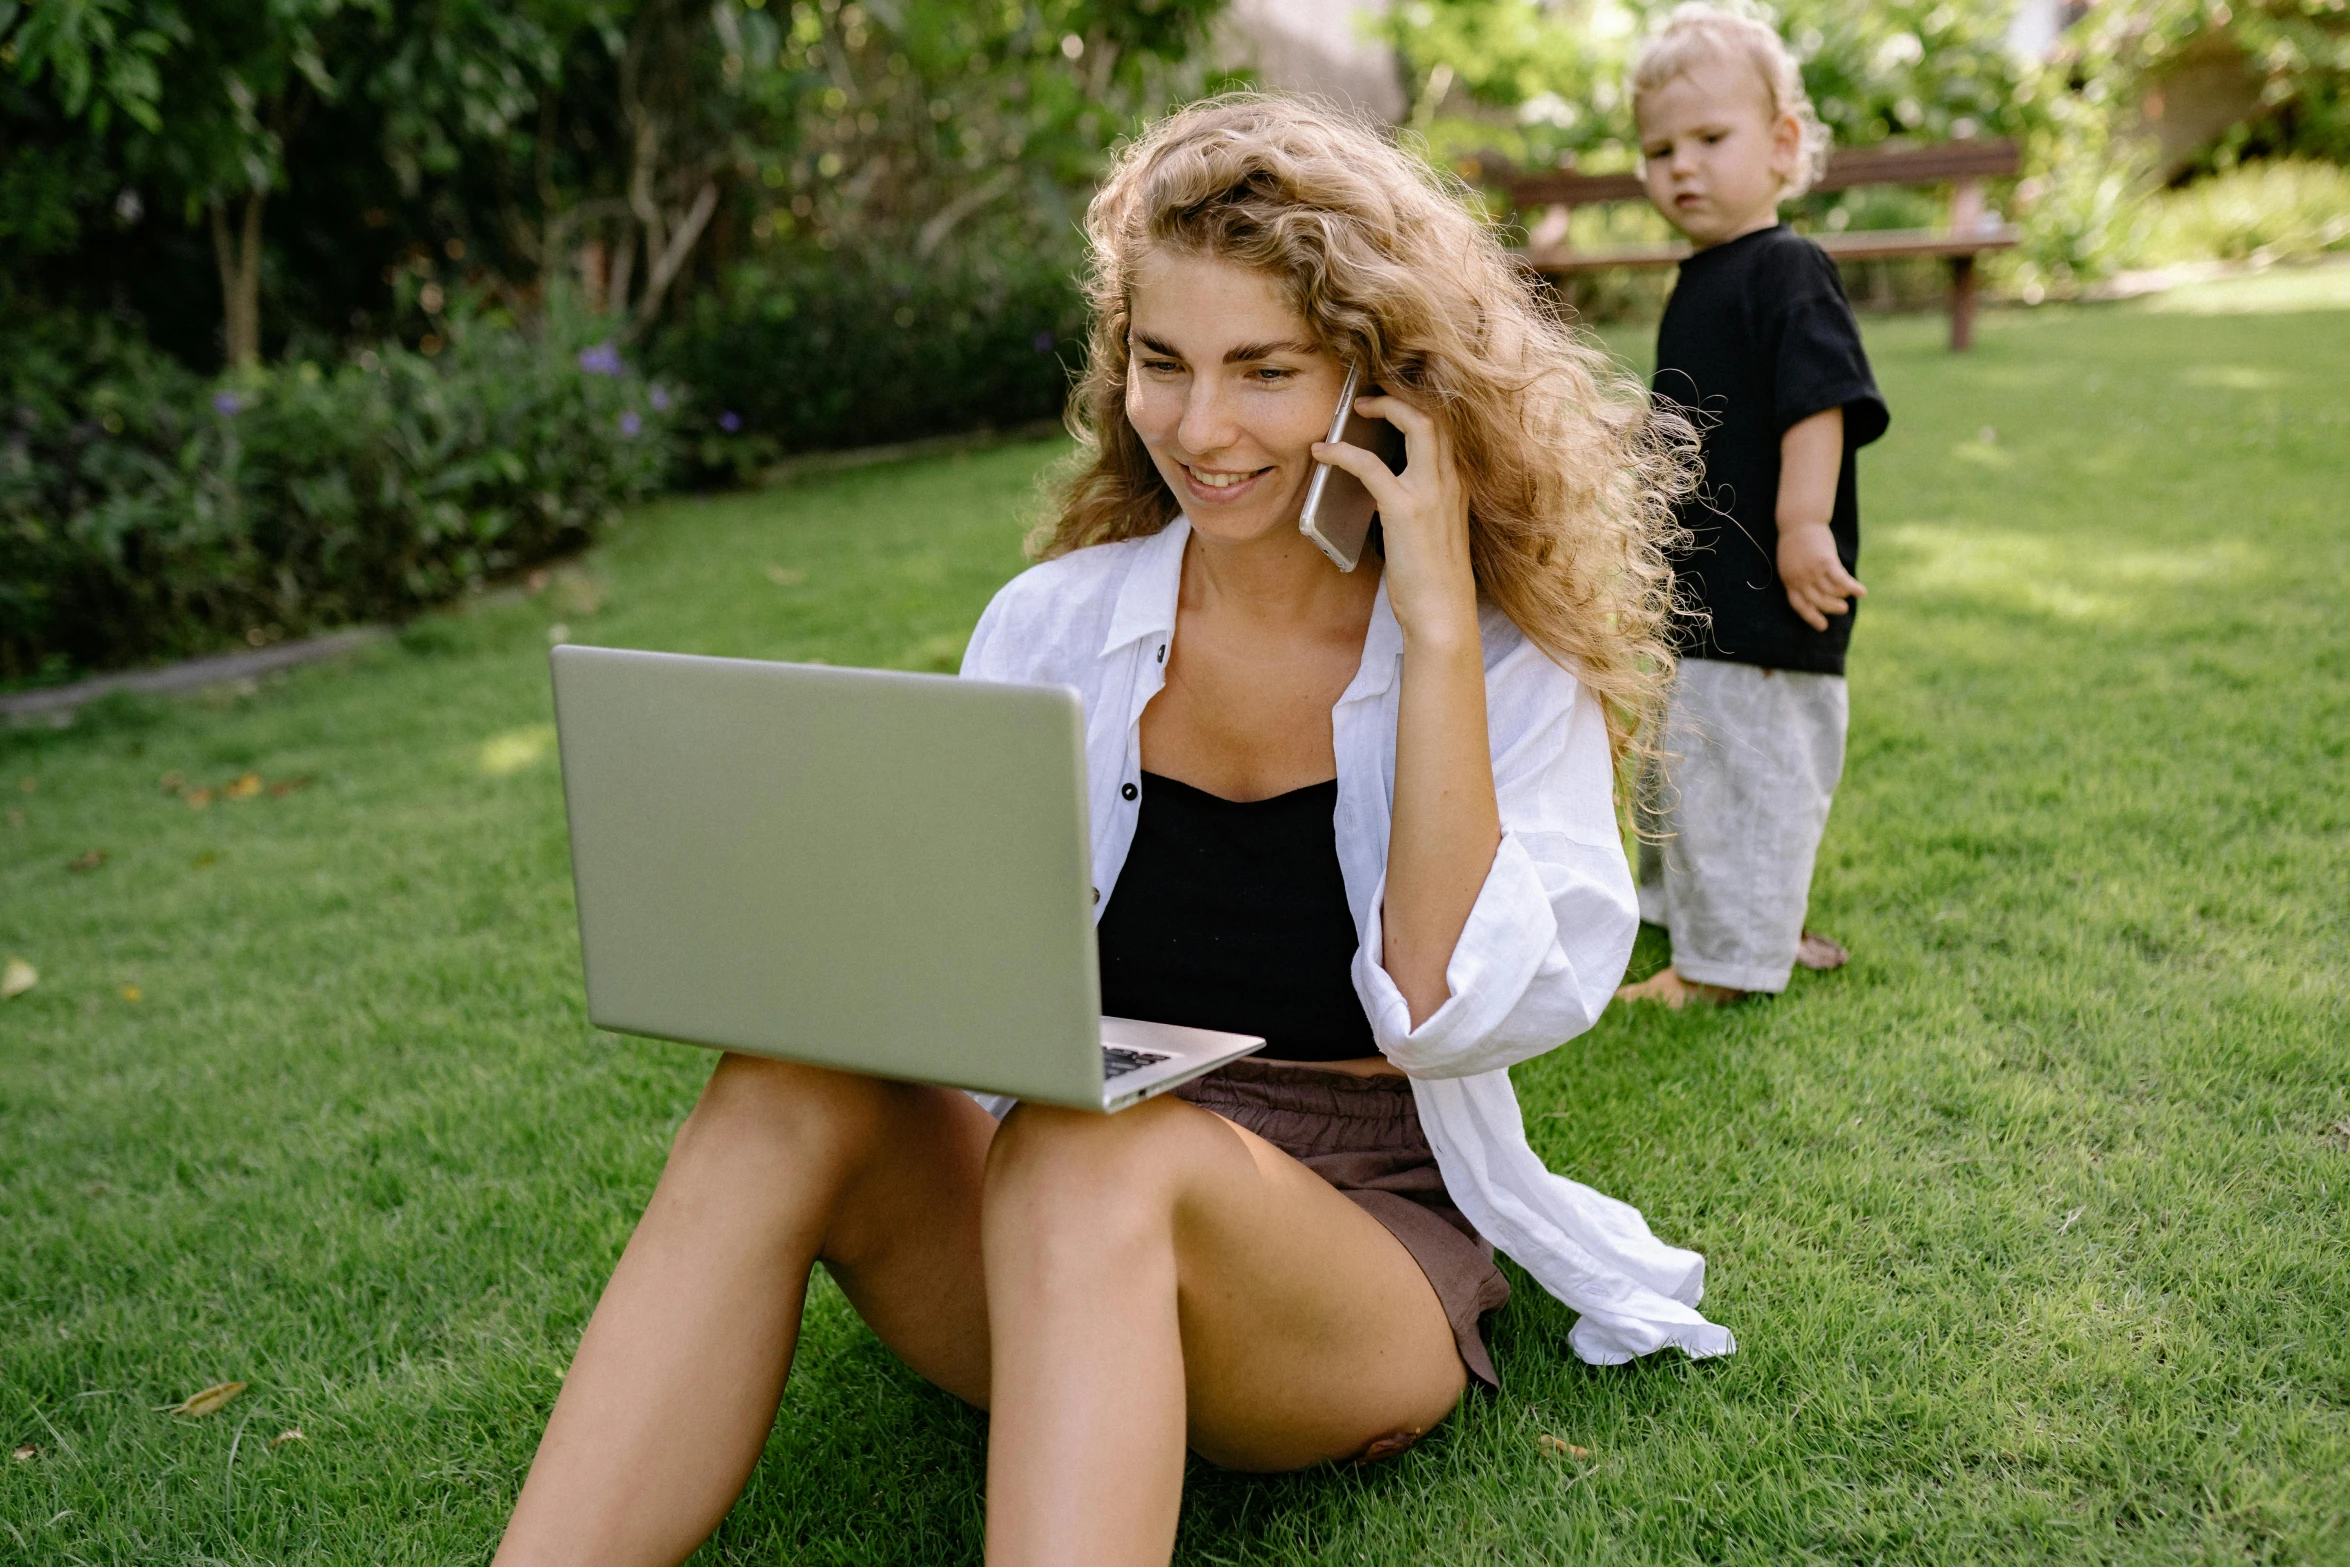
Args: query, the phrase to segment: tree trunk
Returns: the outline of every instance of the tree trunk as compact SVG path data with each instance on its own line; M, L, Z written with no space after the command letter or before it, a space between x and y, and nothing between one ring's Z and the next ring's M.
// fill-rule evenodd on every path
M715 180L704 179L690 208L679 218L669 232L667 242L658 255L650 255L651 267L635 313L635 329L641 331L654 320L670 287L683 268L717 206L719 194Z
M258 305L258 286L262 255L262 222L266 193L257 189L246 194L240 236L232 236L228 207L219 200L210 206L211 232L223 295L225 357L228 369L240 371L258 367L260 360Z
M616 314L624 312L630 290L638 238L635 228L625 222L621 227L621 238L611 253L607 291L601 305L608 312Z
M633 339L650 327L720 203L717 162L707 155L670 161L679 150L670 134L677 124L690 121L694 85L691 64L704 13L690 0L650 0L640 7L619 66L620 108L631 133L632 153L625 200L635 220L630 244L619 253L605 308L630 317L622 336ZM637 244L642 245L645 278L632 310L629 289ZM664 189L683 204L664 206Z

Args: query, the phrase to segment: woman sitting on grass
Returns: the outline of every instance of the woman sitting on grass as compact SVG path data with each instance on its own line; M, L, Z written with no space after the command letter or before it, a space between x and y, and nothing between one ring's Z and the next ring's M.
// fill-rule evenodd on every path
M1638 392L1543 311L1498 243L1425 168L1352 119L1297 100L1234 95L1182 110L1127 151L1089 211L1094 327L1074 418L1085 447L1034 567L999 593L972 638L967 675L1073 685L1085 696L1104 1012L1265 1035L1263 1054L1116 1116L1021 1104L999 1119L966 1094L731 1054L720 1061L581 1342L497 1560L503 1563L676 1563L722 1519L762 1451L792 1360L810 1267L821 1260L875 1333L921 1375L990 1412L986 1541L992 1563L1165 1563L1173 1547L1186 1449L1225 1467L1268 1472L1399 1452L1446 1417L1470 1382L1495 1385L1480 1322L1508 1296L1490 1241L1583 1315L1571 1339L1585 1359L1614 1363L1666 1346L1723 1354L1731 1339L1696 1313L1703 1260L1657 1242L1635 1210L1548 1173L1527 1147L1507 1070L1591 1026L1623 972L1636 922L1612 804L1613 764L1669 674L1660 542L1687 460L1648 423ZM1356 473L1379 502L1384 549L1342 574L1296 526L1317 461ZM1385 391L1357 404L1407 437L1403 472L1324 434L1351 361Z

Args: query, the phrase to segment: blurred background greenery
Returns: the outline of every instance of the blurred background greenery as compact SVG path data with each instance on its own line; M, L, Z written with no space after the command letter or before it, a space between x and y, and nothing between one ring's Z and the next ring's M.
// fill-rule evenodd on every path
M2339 0L1786 0L1764 11L1801 59L1808 90L1840 148L1999 135L2023 144L2026 172L1995 203L2024 229L2024 244L1995 268L1996 283L2028 303L2093 289L2129 268L2211 258L2300 259L2350 242L2350 45L2350 14ZM1623 74L1640 39L1679 0L1401 0L1385 16L1411 95L1410 115L1437 157L1452 161L1490 150L1521 166L1569 166L1593 173L1633 168L1637 157ZM1941 215L1936 194L1874 187L1809 197L1788 209L1798 226L1863 229L1931 226ZM1577 213L1576 242L1665 238L1668 229L1652 211L1619 207ZM1855 294L1907 305L1940 285L1937 267L1884 268ZM1604 313L1661 299L1668 277L1604 279L1585 306Z
M787 454L1051 419L1080 352L1076 219L1111 147L1165 106L1236 81L1334 90L1405 126L1440 164L1498 151L1517 164L1619 169L1634 161L1622 69L1669 0L252 0L0 0L0 685L407 612L583 544L623 502L662 486L747 482ZM2095 292L2129 269L2206 260L2263 264L2350 246L2350 17L2339 0L1788 0L1769 14L1802 57L1813 96L1841 145L2009 135L2026 146L2026 172L1993 198L2027 236L1992 281L2023 302ZM1937 220L1938 195L1878 188L1806 199L1793 218L1821 228L1909 227ZM1668 277L1604 276L1572 301L1602 318L1653 309ZM1881 263L1853 291L1881 306L1920 302L1938 275ZM1645 208L1579 211L1578 239L1662 232Z

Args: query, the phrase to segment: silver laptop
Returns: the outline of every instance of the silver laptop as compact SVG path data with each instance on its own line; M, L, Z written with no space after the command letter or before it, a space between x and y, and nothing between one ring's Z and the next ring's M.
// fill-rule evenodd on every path
M1261 1047L1261 1038L1100 1016L1080 700L1074 690L898 673L560 645L551 660L590 1020L602 1028L1061 1105L1116 1111Z

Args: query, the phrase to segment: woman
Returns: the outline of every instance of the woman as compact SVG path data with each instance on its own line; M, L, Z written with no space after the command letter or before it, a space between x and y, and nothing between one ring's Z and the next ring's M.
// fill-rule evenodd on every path
M1723 1354L1730 1337L1695 1313L1703 1260L1657 1243L1634 1210L1546 1173L1527 1148L1505 1069L1585 1030L1622 976L1636 917L1611 801L1612 762L1668 672L1659 542L1686 457L1656 437L1636 398L1532 302L1506 254L1433 177L1361 124L1297 100L1232 95L1175 114L1127 151L1089 211L1094 332L1073 419L1086 446L1033 568L998 594L971 640L966 675L1072 684L1085 695L1105 1011L1265 1034L1262 1056L1114 1117L1023 1104L998 1119L964 1094L737 1056L722 1058L582 1340L499 1556L500 1563L677 1562L722 1518L760 1453L791 1362L809 1268L821 1260L875 1333L922 1375L990 1413L987 1552L994 1563L1164 1563L1172 1550L1186 1447L1223 1466L1268 1471L1402 1450L1493 1374L1478 1324L1508 1294L1488 1239L1583 1314L1572 1340L1585 1359L1616 1362L1667 1345ZM1316 462L1359 475L1379 502L1384 551L1342 575L1295 527ZM1405 433L1406 467L1321 442L1350 361L1385 391L1357 404Z

